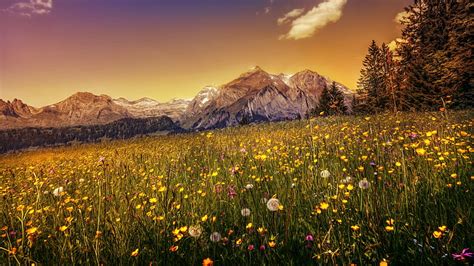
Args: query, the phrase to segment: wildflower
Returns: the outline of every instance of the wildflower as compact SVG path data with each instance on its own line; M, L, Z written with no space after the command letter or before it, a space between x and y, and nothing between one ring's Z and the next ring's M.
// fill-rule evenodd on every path
M360 228L358 225L355 225L351 226L351 228L353 231L357 231L361 229Z
M305 238L306 241L310 241L310 242L314 241L314 238L312 234L308 234Z
M202 265L205 266L213 266L214 264L214 263L210 258L206 258L205 260L204 258Z
M234 187L233 186L229 186L228 189L228 197L232 199L236 196L237 196L237 194Z
M390 232L394 230L394 226L388 225L385 227L385 230L388 232Z
M244 217L248 217L251 213L251 210L248 208L243 208L241 211L241 215Z
M422 156L426 154L426 150L423 148L418 148L415 150L418 155Z
M253 189L254 185L252 184L248 184L244 187L248 190Z
M62 186L57 188L55 190L54 188L53 195L57 197L61 195L61 194L64 190L64 189Z
M172 246L168 249L172 252L176 252L179 248L179 246L176 246L174 245Z
M137 257L139 254L139 249L138 248L132 252L131 255L133 257Z
M250 245L246 248L250 251L253 251L255 247L255 246L251 244L252 245Z
M330 173L328 170L324 170L320 172L321 177L326 178L330 177L331 174Z
M202 227L199 225L193 225L195 226L190 226L188 230L188 232L191 237L198 238L201 236L202 232Z
M388 262L386 260L382 260L379 264L379 266L388 266Z
M325 202L321 202L320 205L320 209L324 210L328 209L329 205L329 204Z
M265 245L261 245L259 248L260 251L264 251L266 249Z
M59 231L64 232L66 230L67 230L68 227L64 225L60 227L59 226Z
M434 231L432 235L434 235L432 236L438 239L442 237L442 232L440 231Z
M253 224L252 223L248 223L246 226L246 229L249 230L253 228Z
M271 199L267 201L267 208L271 211L273 212L279 210L280 204L279 200L275 198L271 198Z
M202 222L206 222L208 218L208 215L204 215L201 219Z
M148 200L150 201L148 202L152 203L152 204L157 202L157 198L152 198Z
M218 232L213 232L210 236L210 240L213 242L219 242L221 239L221 234Z
M469 259L473 259L474 257L474 253L469 250L471 249L467 248L465 248L459 253L454 253L452 254L453 258L457 261L465 261Z
M447 226L443 225L443 226L438 227L439 231L444 232L447 230Z
M361 180L358 185L359 185L359 188L364 189L365 189L369 188L370 184L368 180L365 178Z
M270 248L274 248L276 246L276 242L274 241L270 241L268 244Z
M31 235L36 233L38 229L37 227L32 227L28 229L27 228L26 233L29 235Z

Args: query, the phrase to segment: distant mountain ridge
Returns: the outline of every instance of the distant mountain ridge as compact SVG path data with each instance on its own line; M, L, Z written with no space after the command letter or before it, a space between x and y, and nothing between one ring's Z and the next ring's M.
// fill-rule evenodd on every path
M169 117L185 129L209 129L236 125L246 122L277 121L300 118L317 105L323 89L331 83L330 79L310 70L305 70L292 75L286 74L270 74L257 66L241 75L230 82L220 86L205 86L192 100L177 99L162 103L147 97L132 101L122 98L114 99L106 95L96 95L86 92L79 92L58 103L38 108L30 106L17 99L11 101L4 101L0 99L0 129L31 127L63 127L68 126L106 124L124 118L144 118L165 116ZM348 107L353 94L351 90L339 83L335 84L344 93Z

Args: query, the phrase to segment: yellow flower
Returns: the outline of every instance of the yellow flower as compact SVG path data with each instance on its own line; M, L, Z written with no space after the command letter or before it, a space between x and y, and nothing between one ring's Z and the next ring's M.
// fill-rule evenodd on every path
M426 150L422 148L418 148L415 150L418 155L422 156L426 154Z
M138 248L132 252L131 255L133 257L137 257L139 254L139 249Z
M448 227L444 225L437 228L442 232L445 232L447 228Z
M246 229L252 229L253 225L252 223L248 223L246 227Z
M380 262L379 265L380 266L388 266L389 265L387 261L384 260Z
M36 233L38 229L37 227L33 227L28 229L27 228L26 233L29 235Z
M321 202L320 204L320 208L323 210L324 210L328 209L329 205L329 204L325 202Z
M399 167L402 165L400 162L396 162L395 164L398 168Z
M351 184L350 184L348 185L347 186L347 190L352 191L354 188L355 187Z
M150 201L148 202L152 203L156 203L157 202L157 198L152 198L148 200Z
M213 266L214 264L215 263L211 260L213 259L207 258L205 260L204 258L202 265L205 266Z
M208 218L208 215L204 215L201 219L202 222L206 222Z
M434 237L438 239L442 237L442 232L438 231L434 231L433 234Z
M351 226L351 228L353 231L357 231L361 229L360 228L358 225L355 225Z
M386 231L389 232L393 231L394 230L394 226L387 225L385 228Z
M276 246L276 242L275 241L271 241L268 243L269 247L274 248Z
M60 227L59 226L59 231L64 232L66 230L67 230L68 227L64 225Z

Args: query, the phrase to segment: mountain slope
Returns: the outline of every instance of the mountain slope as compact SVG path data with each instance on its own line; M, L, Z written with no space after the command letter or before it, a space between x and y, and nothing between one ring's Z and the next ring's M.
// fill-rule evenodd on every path
M169 102L161 103L155 100L148 98L142 98L133 102L123 98L119 98L112 101L116 104L125 108L135 117L143 118L148 117L156 117L165 115L169 117L175 121L179 119L184 113L191 100L175 99Z
M318 104L323 88L333 82L329 79L309 70L302 71L292 75L283 74L275 75L267 73L259 67L255 67L232 81L221 86L206 103L205 105L186 113L181 120L181 125L186 128L199 129L208 129L235 125L247 122L274 121L301 118L311 109ZM346 96L347 106L351 98L352 92L343 85L336 83L338 87ZM197 96L191 103L200 101Z

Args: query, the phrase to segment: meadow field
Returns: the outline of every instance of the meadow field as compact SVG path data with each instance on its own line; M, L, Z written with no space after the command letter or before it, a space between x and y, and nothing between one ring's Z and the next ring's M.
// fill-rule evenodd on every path
M408 113L353 117L322 117L309 120L251 125L220 130L133 139L38 150L0 156L0 265L6 265L240 265L444 265L473 263L469 256L474 244L473 223L474 182L472 134L474 115L472 111L454 112Z

